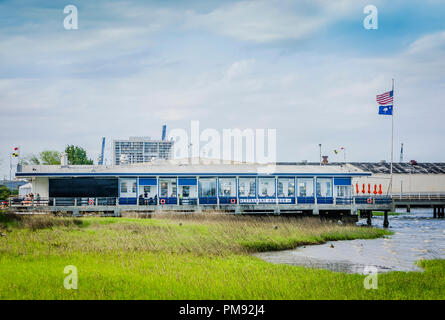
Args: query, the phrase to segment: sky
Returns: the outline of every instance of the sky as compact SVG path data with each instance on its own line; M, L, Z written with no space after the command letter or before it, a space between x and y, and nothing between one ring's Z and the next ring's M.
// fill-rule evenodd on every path
M199 120L201 129L277 129L277 161L319 161L319 142L330 161L343 161L343 154L335 155L333 150L344 146L348 161L390 161L391 117L379 115L375 96L391 89L391 82L394 77L394 160L399 160L400 144L404 142L404 159L422 162L443 162L445 157L445 4L445 0L393 1L330 0L188 1L0 1L0 175L9 176L10 155L14 146L20 146L22 156L46 150L63 150L68 143L83 146L92 160L97 160L103 135L107 140L105 157L110 163L112 151L111 140L138 136L160 138L162 125L167 123L167 129L182 128L188 131L192 120ZM378 8L378 29L364 29L365 6L370 4ZM78 8L78 29L66 30L64 8L69 4Z

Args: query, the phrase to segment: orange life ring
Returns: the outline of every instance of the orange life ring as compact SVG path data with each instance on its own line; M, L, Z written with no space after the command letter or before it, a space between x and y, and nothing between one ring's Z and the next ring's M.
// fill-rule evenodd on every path
M160 202L161 204L165 204L165 199L161 199Z
M235 204L236 203L236 199L232 198L230 201L231 204Z
M373 200L372 202L372 198L368 198L367 201L368 204L372 204Z

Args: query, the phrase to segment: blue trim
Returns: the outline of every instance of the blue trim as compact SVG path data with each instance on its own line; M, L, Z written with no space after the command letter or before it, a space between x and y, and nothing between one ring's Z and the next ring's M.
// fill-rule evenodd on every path
M334 178L334 186L339 186L339 185L343 186L347 186L351 185L351 178Z
M177 198L173 197L163 197L159 198L159 201L161 201L163 199L165 200L165 204L163 205L173 204L177 204ZM159 205L162 205L161 202L158 202L161 204Z
M279 203L294 204L295 204L295 197L279 197L277 198ZM287 199L291 200L289 202L287 201L283 201ZM281 198L281 202L280 200Z
M216 177L216 197L220 198L219 197L219 179L220 178Z
M236 185L236 197L238 201L239 198L239 177L235 177Z
M121 197L123 198L119 198L119 205L136 205L137 203L137 197Z
M178 186L196 186L197 184L197 178L178 178Z
M236 200L238 198L234 197L227 197L221 196L223 197L219 197L219 200L220 204L236 204ZM235 203L231 203L232 198L235 202Z
M139 179L136 179L136 197L138 200L139 194Z
M156 177L157 183L157 197L158 201L157 199L157 204L159 204L159 200L160 194L159 192L160 190L159 177Z
M178 199L179 201L179 205L197 205L197 198L181 198L183 199Z
M313 197L297 197L298 204L314 204L315 202L315 198Z
M199 201L200 205L203 204L217 204L217 197L199 197Z
M333 204L333 197L317 197L317 204Z
M156 176L164 177L191 176L204 176L208 177L225 176L232 177L236 176L249 177L253 177L264 176L264 174L246 173L149 173L151 174L145 173L47 173L31 172L27 173L21 172L14 174L18 177L37 176L64 176L68 177L85 176L98 176L121 177L135 177L151 175ZM371 173L293 173L275 173L265 177L277 176L284 177L313 177L317 176L328 177L341 177L364 176L371 176Z
M153 186L157 185L157 181L156 177L152 178L139 178L139 185L142 186Z

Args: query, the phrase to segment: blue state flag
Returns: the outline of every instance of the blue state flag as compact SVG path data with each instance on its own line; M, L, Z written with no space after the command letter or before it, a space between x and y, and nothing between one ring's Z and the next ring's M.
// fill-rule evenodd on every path
M385 106L379 106L379 114L382 115L392 115L393 110L393 106L392 105L389 105Z

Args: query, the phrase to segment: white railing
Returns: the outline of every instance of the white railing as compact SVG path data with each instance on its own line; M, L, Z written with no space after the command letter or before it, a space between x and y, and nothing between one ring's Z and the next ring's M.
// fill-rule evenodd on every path
M433 200L444 200L445 202L445 193L441 192L432 192L434 193L428 192L421 192L419 193L395 193L392 195L392 199L401 201L406 200L428 201Z

